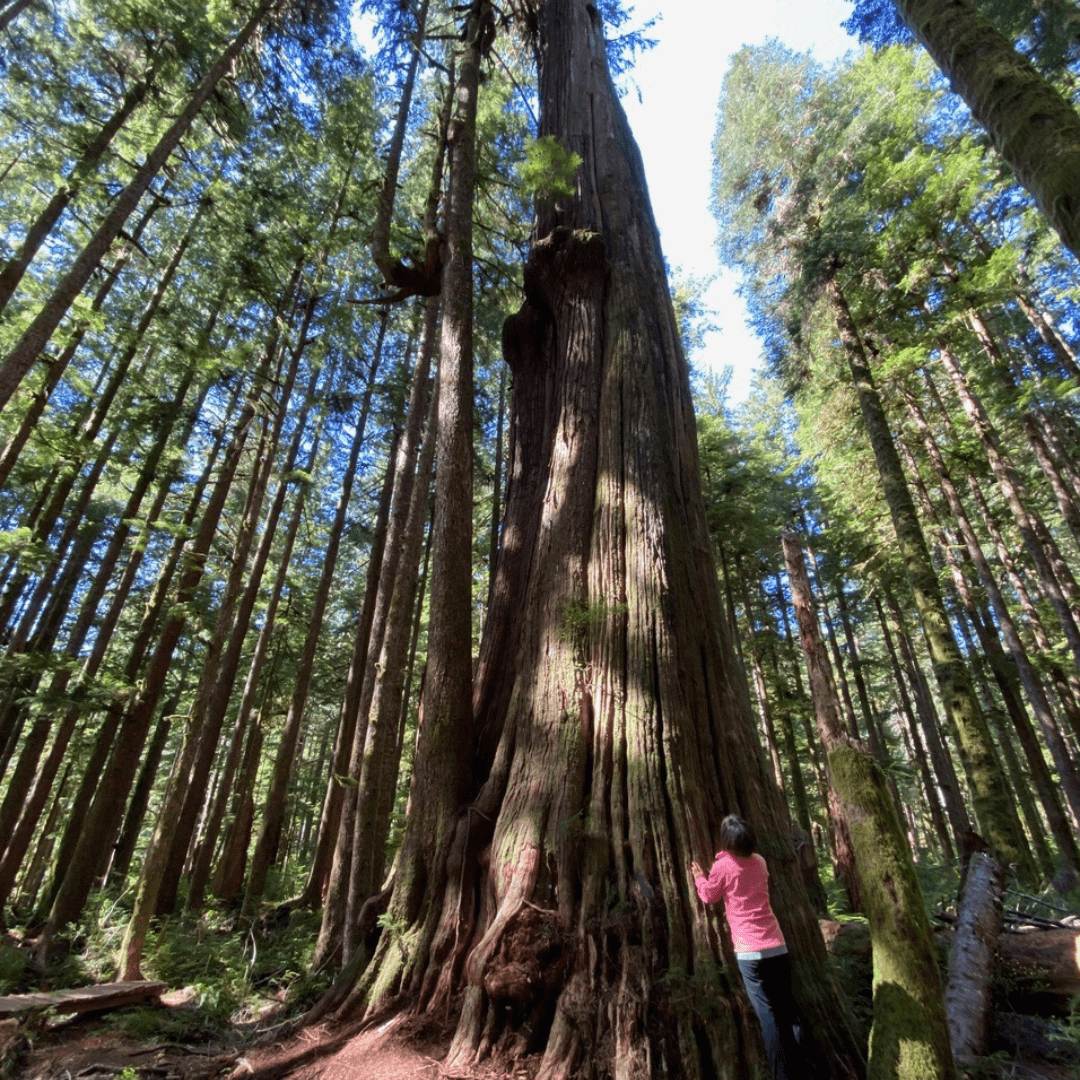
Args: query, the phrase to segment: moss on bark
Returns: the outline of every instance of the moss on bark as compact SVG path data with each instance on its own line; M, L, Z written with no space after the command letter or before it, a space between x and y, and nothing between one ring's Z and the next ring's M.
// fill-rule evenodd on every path
M867 1078L873 1080L945 1080L955 1076L941 983L924 902L905 837L889 796L883 773L869 755L847 744L836 745L828 753L829 766L843 803L855 852L862 899L870 926L873 950L873 1020Z

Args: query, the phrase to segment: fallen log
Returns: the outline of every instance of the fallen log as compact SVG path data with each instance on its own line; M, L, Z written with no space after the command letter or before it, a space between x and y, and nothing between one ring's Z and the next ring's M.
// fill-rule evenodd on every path
M1067 1012L1070 997L1080 993L1080 930L1076 929L1034 929L1002 933L997 942L996 959L997 971L996 988L1002 997L1024 1011L1037 1005L1058 1012ZM823 920L820 924L828 952L833 955L868 961L871 953L869 929L865 922L854 921L842 922ZM935 940L947 949L952 943L952 929L942 929L935 932Z
M974 853L970 860L950 953L949 975L945 991L945 1003L953 1052L958 1062L971 1061L984 1054L989 1036L995 954L1002 927L1002 900L1004 888L1004 874L999 864L986 853Z
M166 983L143 980L96 985L86 987L0 997L0 1019L15 1017L33 1010L51 1009L60 1014L73 1014L102 1011L118 1008L140 1001L157 998L168 988Z

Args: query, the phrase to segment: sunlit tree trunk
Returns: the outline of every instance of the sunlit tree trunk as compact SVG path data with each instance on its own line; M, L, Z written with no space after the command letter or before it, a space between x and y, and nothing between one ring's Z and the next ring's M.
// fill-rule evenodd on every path
M943 703L960 740L970 781L976 817L989 842L1002 861L1015 864L1023 881L1035 880L1036 872L1007 791L987 724L951 628L936 575L886 417L870 371L868 361L837 276L833 275L827 286L834 313L893 524L930 653Z
M1072 253L1080 259L1080 116L1059 91L1045 79L980 10L974 0L895 0L898 11L970 108L977 121L988 131L1002 157L1007 161Z
M504 328L505 353L514 375L511 460L502 546L477 675L475 725L427 692L448 670L429 661L408 819L381 941L346 1010L365 1002L375 1009L399 989L423 1007L438 1008L463 988L463 1007L447 1066L462 1069L506 1033L507 1005L514 1000L527 1023L515 1026L513 1052L540 1054L538 1078L569 1077L589 1054L620 1078L673 1073L695 1080L730 1069L734 1046L744 1072L763 1067L756 1022L732 997L717 969L732 972L730 944L716 919L694 900L687 861L711 855L722 813L739 807L754 817L772 868L776 902L795 961L795 988L826 1076L854 1076L861 1070L848 1026L822 976L821 936L795 864L789 820L756 741L746 682L727 635L700 490L689 385L640 160L608 73L600 14L584 0L545 0L538 13L541 129L584 159L574 174L576 193L542 204L525 277L526 303ZM437 495L433 576L445 558L438 535L444 500ZM665 1038L651 1036L649 1017L663 1014ZM432 625L443 603L433 580ZM439 410L440 442L452 419ZM467 47L481 27L470 21Z

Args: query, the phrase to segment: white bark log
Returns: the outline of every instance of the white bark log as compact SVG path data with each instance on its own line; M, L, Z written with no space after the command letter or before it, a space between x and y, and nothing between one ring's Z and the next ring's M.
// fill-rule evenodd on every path
M1003 872L998 863L986 854L976 853L971 858L953 942L945 1000L953 1052L958 1061L970 1060L984 1053L988 1038L991 1009L993 961L1002 925Z

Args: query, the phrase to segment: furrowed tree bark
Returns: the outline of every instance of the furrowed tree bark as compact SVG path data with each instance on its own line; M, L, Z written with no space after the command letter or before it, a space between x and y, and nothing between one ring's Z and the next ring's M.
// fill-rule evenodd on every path
M870 924L873 953L873 1018L867 1080L928 1080L956 1076L941 985L926 908L904 834L881 770L869 753L851 742L840 724L835 691L820 636L801 547L795 535L785 531L782 542L821 734L852 841L862 900Z
M1007 161L1072 253L1080 259L1080 116L1073 107L979 10L974 0L895 0L899 13L989 134L1002 157Z
M866 354L835 272L826 285L873 451L910 586L915 599L944 706L958 734L968 772L977 820L991 847L1006 864L1013 864L1022 881L1034 881L1037 874L1004 783L987 724L949 623L937 578L881 401L873 381Z
M656 1075L736 1077L764 1066L756 1021L734 998L730 944L718 921L692 897L688 861L711 853L722 813L738 807L753 815L772 865L775 901L792 948L795 989L825 1076L856 1076L862 1064L830 985L821 980L821 937L797 869L788 818L757 744L746 682L727 632L700 490L689 385L639 157L608 72L600 16L585 0L545 0L538 13L541 131L581 157L572 195L543 201L525 277L525 304L504 326L504 352L515 377L504 539L477 673L475 740L462 728L470 770L457 792L458 745L444 759L428 739L435 722L426 695L411 803L385 930L349 1005L377 1008L400 989L424 1008L438 1008L463 988L463 1007L447 1065L462 1068L505 1036L515 1052L540 1054L539 1080L592 1071L628 1078ZM446 843L421 846L409 834L419 826L432 836L445 827ZM454 772L454 782L433 791L435 764ZM441 676L429 665L425 687Z

